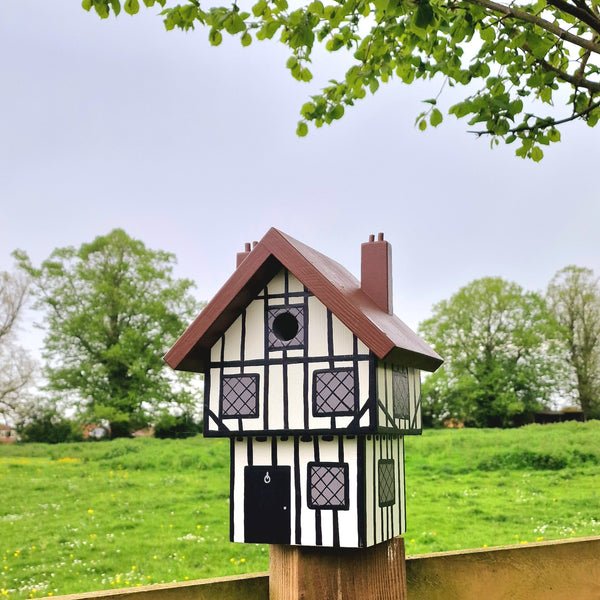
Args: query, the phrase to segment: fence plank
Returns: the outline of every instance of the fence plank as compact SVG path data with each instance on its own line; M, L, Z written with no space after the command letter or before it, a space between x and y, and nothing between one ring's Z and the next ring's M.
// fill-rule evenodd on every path
M519 600L600 600L600 536L570 540L543 542L486 549L429 554L409 557L406 562L408 586L410 600Z
M600 536L544 542L512 546L412 556L406 559L406 579L409 600L600 600ZM58 596L51 600L269 600L269 573L200 580L182 583L161 584L142 587ZM288 578L297 578L297 574L291 573ZM362 577L358 569L353 576Z
M268 600L269 573L257 573L257 574L234 576L166 584L159 584L130 588L57 596L50 600Z

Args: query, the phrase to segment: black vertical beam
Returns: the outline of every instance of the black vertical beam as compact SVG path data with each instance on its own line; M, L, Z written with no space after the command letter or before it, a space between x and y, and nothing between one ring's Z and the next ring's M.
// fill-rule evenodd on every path
M379 394L377 376L377 358L372 351L369 351L369 401L370 405L369 406L370 418L369 429L374 432L378 430L379 426L378 421L378 392Z
M402 501L402 509L404 516L404 530L406 531L407 524L406 517L406 495L405 472L406 472L405 465L405 456L404 441L402 444L402 454L403 476L403 489L404 491Z
M299 445L300 441L298 436L293 436L294 458L294 477L295 499L295 544L301 544L302 540L301 523L302 498L300 468ZM308 489L306 493L310 493Z
M246 437L247 443L247 462L248 466L253 466L253 439L252 437L248 437L247 439Z
M282 358L282 373L283 395L283 427L285 431L289 430L289 397L288 374L287 351L286 349L283 349Z
M397 485L399 522L400 534L402 533L402 525L404 517L403 499L402 490L402 461L404 460L404 456L400 454L400 443L401 437L397 436L396 440L397 448L396 455L397 453Z
M331 311L327 308L327 343L329 362L329 368L333 369L335 365L334 360L334 354L333 331L333 316Z
M311 400L308 393L309 387L308 350L308 329L309 317L308 294L308 290L305 286L304 289L305 294L303 299L304 305L304 325L303 374L303 422L305 432L309 427L309 408L311 404Z
M322 520L321 509L315 509L315 525L316 545L321 547L322 543ZM320 462L320 453L319 440L318 436L313 436L313 442L314 462ZM308 488L307 493L310 494L310 490Z
M367 542L366 519L366 475L365 471L366 463L366 440L365 436L357 436L356 440L357 446L357 486L357 515L358 547L365 547Z
M385 511L379 506L379 496L377 499L377 504L379 508L379 512L381 519L381 541L385 540L384 525L385 527L384 520ZM383 438L382 434L379 438L379 456L378 460L382 459L383 453L383 448L382 450L383 442ZM380 493L379 471L377 467L375 474L375 476L377 479L378 492ZM376 465L378 466L378 461Z
M395 507L392 504L388 509L388 529L387 540L394 536L394 517L393 519ZM393 459L392 436L386 436L387 459ZM395 490L394 491L394 495L396 495Z
M243 309L241 316L241 332L240 355L240 373L243 374L244 372L245 350L246 332L246 309Z
M263 424L263 428L266 432L269 428L268 417L268 408L269 400L268 396L269 388L269 352L268 347L269 343L268 330L269 329L268 322L268 286L265 286L264 291L264 366L263 389L263 403L264 407Z
M373 515L373 531L374 543L378 543L377 536L377 530L376 521L378 504L377 491L377 476L376 453L376 438L375 434L372 438L372 471L373 475L372 479L373 497L373 505L372 509Z
M235 504L234 500L235 496L235 450L236 438L231 436L230 441L230 503L229 508L230 530L230 541L234 542L234 526Z

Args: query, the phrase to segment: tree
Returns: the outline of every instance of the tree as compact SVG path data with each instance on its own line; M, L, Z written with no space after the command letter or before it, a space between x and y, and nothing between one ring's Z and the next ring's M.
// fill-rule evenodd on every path
M26 301L29 282L28 278L22 275L5 272L0 272L0 416L5 420L14 420L22 405L27 386L31 383L34 371L34 363L25 351L15 343L16 331L19 318L22 314Z
M39 268L34 267L25 253L20 251L15 253L20 265L33 279L36 307L45 310L46 333L44 356L47 362L46 373L49 389L56 394L56 402L67 400L74 403L80 413L89 419L107 419L110 423L112 436L128 435L132 429L145 426L154 413L174 404L185 404L191 400L191 391L185 385L177 393L171 374L164 366L162 357L199 308L189 293L192 281L173 278L174 254L149 249L140 241L132 239L123 230L117 229L77 249L73 247L57 248Z
M591 269L569 266L556 273L548 287L547 295L549 304L558 325L559 334L566 346L569 365L574 375L572 388L585 418L600 418L600 282Z
M559 127L570 121L581 120L594 127L600 117L600 14L597 0L523 0L519 3L494 0L310 0L290 6L287 0L254 0L242 9L236 0L229 5L201 7L199 0L187 0L162 11L166 28L188 30L200 25L207 27L210 44L221 44L223 32L238 37L244 47L254 41L277 37L292 53L286 64L297 81L310 81L312 77L309 67L315 44L322 44L330 52L344 50L351 52L354 60L343 78L333 81L302 107L297 133L306 136L308 121L319 127L342 117L345 109L395 76L410 85L415 79L437 79L439 93L447 86L467 85L466 98L449 108L449 114L468 119L476 134L490 136L492 143L520 141L516 155L538 161L544 156L540 146L560 140ZM416 118L419 128L438 125L443 119L437 98L426 100L429 108ZM83 0L82 7L89 11L93 7L100 17L108 18L111 8L115 15L121 11L121 0ZM124 0L124 10L131 15L139 11L139 0ZM167 0L143 0L146 6L165 5Z
M546 403L554 384L555 360L548 337L551 330L549 316L543 299L534 293L524 292L519 285L496 278L483 278L466 285L450 298L434 305L432 317L420 324L419 331L444 359L445 363L440 370L426 379L423 386L423 408L426 418L433 423L454 417L469 425L483 427L510 426L528 419L532 414Z

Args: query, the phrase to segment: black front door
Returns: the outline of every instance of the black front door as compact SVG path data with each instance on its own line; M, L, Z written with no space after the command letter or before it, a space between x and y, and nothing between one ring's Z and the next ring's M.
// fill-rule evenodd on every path
M245 491L244 502L245 543L253 543L290 544L290 489L291 471L289 466L246 466L244 472Z

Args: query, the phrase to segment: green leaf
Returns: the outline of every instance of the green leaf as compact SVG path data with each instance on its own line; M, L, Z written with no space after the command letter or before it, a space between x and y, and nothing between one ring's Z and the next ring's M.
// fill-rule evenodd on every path
M419 5L415 13L414 20L414 24L420 29L426 29L433 24L434 20L434 15L433 10L431 6L428 2L423 2L419 4Z
M552 99L552 95L553 91L552 88L548 87L544 87L540 92L539 96L542 101L546 103L550 103Z
M320 17L322 17L324 13L324 7L323 3L319 0L314 0L308 7L308 11Z
M544 155L542 149L537 146L536 146L531 149L530 157L531 157L533 161L537 162L541 161Z
M246 47L250 45L252 43L252 39L251 35L247 32L242 36L241 41L242 46Z
M301 80L305 82L309 82L312 78L313 77L311 71L307 68L303 68L301 71Z
M103 0L93 2L96 13L103 19L107 19L109 15L109 11L108 2Z
M241 32L245 30L245 24L237 12L231 11L223 23L224 27L228 34L234 35Z
M217 29L213 28L209 31L209 40L211 44L211 45L216 46L220 45L222 41L222 34Z
M252 12L255 17L259 17L263 15L264 12L267 7L267 3L266 0L259 0L252 8Z
M331 110L329 114L331 118L336 120L342 118L344 114L344 107L340 104L338 104Z
M390 2L390 0L373 0L373 3L377 12L382 12L387 10Z
M120 14L121 8L120 0L110 0L110 3L115 16L117 16Z
M491 26L483 25L480 31L480 36L483 41L488 42L493 42L495 39L495 32L494 30Z
M316 108L315 104L311 102L306 102L302 107L301 112L302 116L308 119L310 119L314 113L314 112Z
M338 50L345 45L344 39L339 36L336 36L327 41L326 48L326 49L331 52L337 51Z
M89 11L91 10L92 6L92 0L82 0L82 1L81 5L84 10Z
M594 127L597 123L600 117L600 112L597 108L588 114L586 122L589 127Z
M308 131L308 127L306 123L302 121L301 120L298 124L296 132L297 136L301 137L305 137L307 135Z
M124 7L125 12L130 15L134 15L138 13L139 11L139 1L137 0L125 0Z
M430 123L433 127L437 127L438 125L442 123L443 119L442 113L436 108L434 108L431 113L430 118Z
M424 131L426 129L427 125L427 123L425 119L421 119L418 123L418 128L422 131Z
M264 28L265 34L268 39L271 39L277 31L281 24L277 21L272 21L268 23L264 26Z
M509 103L509 110L511 114L513 117L518 114L523 110L523 104L522 100L518 99L517 99Z

